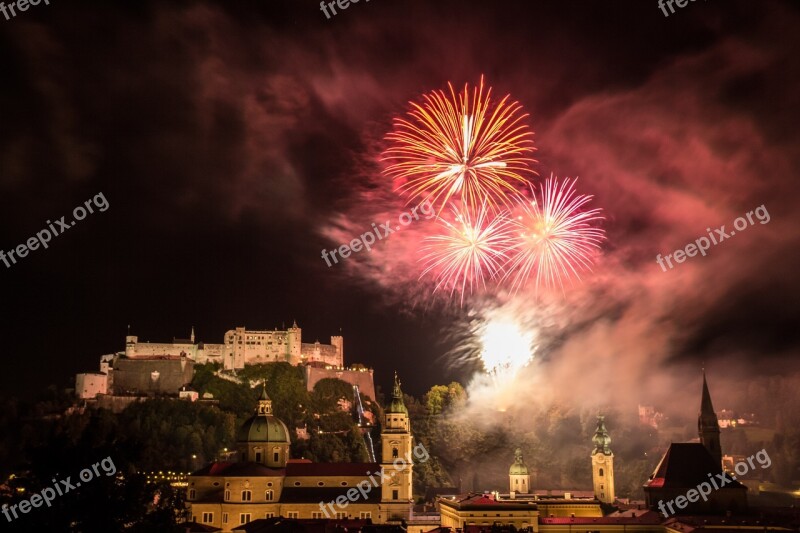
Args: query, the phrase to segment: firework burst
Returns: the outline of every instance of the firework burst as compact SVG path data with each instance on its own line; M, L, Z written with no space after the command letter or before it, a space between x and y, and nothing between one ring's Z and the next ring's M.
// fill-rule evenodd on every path
M538 202L535 195L533 200L521 204L521 213L516 219L516 243L513 247L513 256L507 266L504 279L512 279L512 289L516 292L530 280L535 280L535 287L560 285L563 289L563 281L573 276L579 278L579 271L591 268L593 258L605 236L604 231L592 224L603 219L600 209L583 210L592 199L590 195L577 195L575 189L575 180L566 179L560 184L552 177L545 181Z
M397 191L406 196L408 203L430 201L440 214L451 199L459 200L463 206L475 213L485 201L491 211L496 212L510 205L520 189L528 185L527 174L535 174L529 166L536 161L529 156L533 153L533 134L523 122L527 116L516 101L509 101L508 95L495 104L491 98L491 87L485 91L482 77L480 84L470 92L468 84L464 86L463 92L456 94L452 84L448 84L450 93L438 90L424 96L421 104L413 103L406 119L395 119L393 131L385 137L393 144L383 154L382 159L389 163L383 172L395 180Z
M442 232L425 238L425 244L422 248L423 256L421 260L425 265L421 278L429 274L434 276L436 281L434 292L444 288L449 288L451 294L457 290L461 293L462 305L465 292L485 287L486 281L497 276L509 257L507 252L513 244L513 222L506 213L498 214L491 213L485 201L474 216L470 210L461 210L451 205L453 223L440 216L437 220Z

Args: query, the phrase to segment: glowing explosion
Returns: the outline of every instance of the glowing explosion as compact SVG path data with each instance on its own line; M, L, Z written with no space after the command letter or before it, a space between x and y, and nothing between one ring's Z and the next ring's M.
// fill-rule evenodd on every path
M533 338L532 333L526 332L517 324L509 319L491 319L485 325L480 337L482 348L480 356L485 368L492 374L509 374L514 375L531 361L533 354L532 342Z
M522 205L522 214L517 218L519 235L513 258L509 264L506 276L513 279L512 287L519 290L533 275L537 287L543 284L549 286L562 285L562 279L574 275L579 278L579 268L591 268L591 259L604 238L604 231L590 224L603 219L600 209L582 210L593 196L577 195L574 188L575 180L566 180L559 185L552 177L545 182L539 203L535 198L530 202Z
M422 248L425 253L422 259L426 264L422 276L434 271L437 282L434 290L439 290L442 286L449 287L451 295L457 288L461 293L462 303L465 290L468 286L471 293L476 288L485 286L486 277L494 278L501 271L502 267L507 261L506 251L513 245L511 220L505 215L490 215L485 202L474 218L468 210L460 211L452 207L454 218L453 224L439 216L438 221L443 227L444 233L426 237L426 245Z
M560 186L553 177L545 182L538 201L527 177L536 174L531 169L533 146L532 133L522 121L527 117L520 105L507 96L494 104L481 78L480 85L470 90L469 84L459 93L449 84L449 95L441 90L424 95L421 104L412 103L407 118L395 118L393 131L385 137L391 142L381 158L388 163L384 172L397 182L396 191L410 203L431 202L438 216L437 232L424 238L421 277L432 276L435 284L434 292L448 288L451 295L458 289L463 304L465 293L487 288L487 282L509 283L514 294L531 282L537 286L563 286L563 281L590 267L595 253L604 238L604 230L591 226L602 219L599 209L584 210L592 197L575 194L575 181L565 180ZM452 221L446 220L442 214L446 206L455 215ZM530 188L533 201L520 192Z
M383 153L383 160L390 162L384 173L398 181L397 191L409 197L408 203L430 201L439 214L451 199L458 198L465 209L475 212L487 201L491 210L499 210L501 206L510 206L509 202L528 181L524 176L530 171L529 164L537 162L528 156L533 152L532 132L522 122L528 115L520 113L522 107L516 102L508 102L509 95L492 106L491 87L484 93L483 77L480 85L473 90L471 99L468 84L457 96L451 83L449 97L443 90L424 95L422 104L411 103L412 108L407 119L395 119L393 132L386 136L394 144Z

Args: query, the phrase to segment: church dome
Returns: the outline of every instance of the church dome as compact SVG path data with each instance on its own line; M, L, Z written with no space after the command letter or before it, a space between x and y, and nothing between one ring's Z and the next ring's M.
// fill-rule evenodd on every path
M281 443L290 443L288 427L281 420L272 415L272 409L271 402L264 389L259 400L259 404L256 414L248 419L240 428L237 434L237 441L241 443L250 442Z
M521 449L517 448L515 451L515 462L511 466L509 470L509 475L527 475L529 474L527 466L524 463Z

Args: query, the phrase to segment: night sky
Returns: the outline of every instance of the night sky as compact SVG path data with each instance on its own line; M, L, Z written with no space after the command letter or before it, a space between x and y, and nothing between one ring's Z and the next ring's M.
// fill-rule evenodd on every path
M50 0L0 24L0 248L8 252L100 192L108 200L109 210L92 214L9 268L0 262L0 299L4 393L27 395L51 385L74 386L75 372L97 371L98 356L122 349L128 324L140 340L164 341L187 336L193 325L199 340L218 344L230 328L273 329L299 322L306 343L343 334L346 362L372 365L384 391L398 369L408 392L419 395L435 384L469 379L471 367L454 365L449 355L461 326L488 305L485 298L462 307L419 282L402 237L329 268L319 255L405 210L380 172L379 156L393 121L425 92L481 80L521 103L535 132L539 176L579 177L580 188L604 211L608 239L593 272L545 302L531 295L504 302L527 321L543 322L534 386L553 395L581 390L594 402L657 400L683 388L695 395L702 361L722 381L794 371L800 336L800 212L797 207L800 185L800 6L797 2L693 1L666 18L654 0L622 2L362 0L328 20L312 0L204 2L95 2ZM655 255L668 254L763 204L770 218L664 273Z

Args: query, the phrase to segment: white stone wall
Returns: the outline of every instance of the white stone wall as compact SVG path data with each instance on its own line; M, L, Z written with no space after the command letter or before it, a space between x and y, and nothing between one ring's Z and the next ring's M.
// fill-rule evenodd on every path
M82 399L87 399L94 398L99 394L108 394L108 377L106 374L92 373L76 374L76 386L75 391L77 396Z

